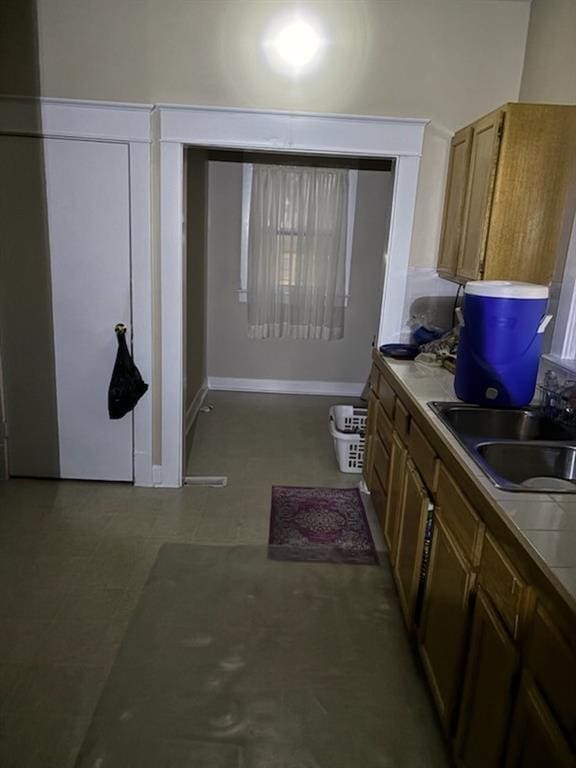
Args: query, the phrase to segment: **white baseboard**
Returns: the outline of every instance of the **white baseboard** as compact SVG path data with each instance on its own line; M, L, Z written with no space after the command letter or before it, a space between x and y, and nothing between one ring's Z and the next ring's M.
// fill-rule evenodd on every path
M195 396L192 402L188 408L185 415L185 434L188 434L193 425L199 411L208 392L208 387L206 383L204 383Z
M212 390L233 391L285 394L317 395L352 397L360 397L366 383L313 381L299 380L247 379L236 378L208 377L208 388Z

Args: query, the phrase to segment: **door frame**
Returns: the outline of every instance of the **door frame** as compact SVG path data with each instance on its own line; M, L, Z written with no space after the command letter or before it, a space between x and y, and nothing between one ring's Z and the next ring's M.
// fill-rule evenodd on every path
M160 284L161 288L160 330L161 346L161 466L157 468L156 483L168 487L182 486L184 397L183 384L185 307L184 302L184 151L187 146L195 147L243 150L266 150L287 153L395 158L396 163L388 249L377 343L400 340L419 170L425 128L429 120L199 107L159 104L153 109L153 130L159 149L155 164L158 178Z
M152 379L152 331L151 298L152 294L150 182L151 151L150 115L153 105L86 101L63 99L0 96L0 135L27 136L45 139L60 138L127 144L129 157L130 263L132 306L132 346L135 359L144 379L150 383ZM133 453L134 485L153 486L152 443L152 395L143 397L133 413ZM115 342L111 325L111 343Z

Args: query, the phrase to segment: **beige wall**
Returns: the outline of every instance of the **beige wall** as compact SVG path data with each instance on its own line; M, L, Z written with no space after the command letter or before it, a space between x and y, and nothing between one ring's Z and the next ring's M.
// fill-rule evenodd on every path
M433 266L437 251L448 139L442 127L452 131L505 101L518 99L530 5L522 0L315 0L302 3L260 0L0 0L0 93L152 103L169 102L196 104L431 118L435 125L427 130L420 178L411 259L413 265ZM329 44L325 60L316 72L294 84L271 71L262 56L261 42L271 20L296 7L302 7L323 25ZM157 300L154 307L154 461L160 463L160 380L159 308ZM154 200L153 236L157 238L158 208ZM534 0L540 7L558 0Z
M518 99L530 5L521 0L309 0L303 3L253 0L38 0L40 71L43 95L61 97L265 108L427 118L452 131L506 101ZM295 83L269 68L262 43L272 22L292 11L297 6L319 23L329 43L324 61L316 71ZM411 264L433 266L439 237L439 221L447 154L447 138L428 132L419 189ZM12 90L16 83L6 69L0 76L0 91ZM19 84L30 92L34 84L25 82Z
M43 95L62 97L309 110L347 113L428 117L452 129L518 94L530 4L516 0L356 0L352 2L313 0L302 2L247 0L38 0L40 67ZM318 21L329 43L322 66L295 84L269 69L262 44L271 23L298 7Z
M521 84L520 97L521 101L576 104L576 0L532 0L532 5L524 68Z
M377 333L383 276L383 258L386 248L393 187L393 174L388 172L359 171L350 288L350 302L346 314L345 334L342 340L327 342L284 339L251 340L247 335L247 305L239 302L237 291L239 286L242 185L242 166L235 163L211 162L209 168L208 301L208 375L213 377L260 378L341 382L363 382L369 371L372 337Z

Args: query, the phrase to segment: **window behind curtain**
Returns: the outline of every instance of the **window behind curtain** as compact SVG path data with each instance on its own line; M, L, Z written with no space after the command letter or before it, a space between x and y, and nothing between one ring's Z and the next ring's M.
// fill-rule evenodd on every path
M249 336L256 338L338 339L343 337L347 271L346 262L348 199L348 171L344 169L313 168L294 166L253 165L249 226L247 283Z

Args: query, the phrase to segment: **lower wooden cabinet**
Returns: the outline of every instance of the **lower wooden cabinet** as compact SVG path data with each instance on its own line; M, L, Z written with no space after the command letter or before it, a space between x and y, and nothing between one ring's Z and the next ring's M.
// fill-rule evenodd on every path
M506 768L576 768L576 758L529 673L524 673L515 708L506 764ZM568 686L574 681L567 681Z
M378 407L378 400L372 391L369 398L367 419L365 443L363 466L363 476L367 486L371 490L372 473L373 463L373 452L374 442L376 438L376 423Z
M422 557L430 499L427 491L412 461L408 459L406 463L406 473L402 491L398 527L397 546L394 570L400 602L406 623L409 628L413 626L421 572Z
M373 498L374 506L381 528L383 528L384 524L387 505L388 485L388 480L390 464L390 456L386 448L378 436L377 436L374 443L373 452L372 485L372 492L377 494Z
M455 748L456 764L461 768L500 768L505 753L515 685L519 668L519 658L513 642L485 592L479 588L475 602L474 615L465 672L463 693L459 711Z
M486 510L475 507L457 470L439 458L440 447L418 421L418 413L389 380L373 370L369 410L364 473L388 548L401 609L408 629L416 633L422 664L457 768L576 768L576 651L574 645L574 622L532 578L530 569L514 556L518 551L506 540ZM436 500L431 547L425 583L421 575L431 498Z
M525 645L525 662L559 725L564 732L572 748L576 752L576 648L573 637L562 633L554 617L544 607L541 603L537 603L530 624Z
M384 521L383 534L389 553L390 563L395 564L398 546L398 537L403 490L406 473L407 450L396 432L394 432L392 441L387 507Z
M419 650L437 707L440 720L446 732L451 734L455 710L459 696L463 665L470 624L470 600L476 576L442 518L442 512L439 508L435 514L435 522L419 632Z

